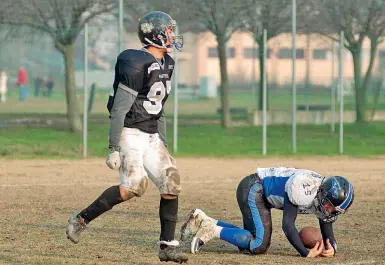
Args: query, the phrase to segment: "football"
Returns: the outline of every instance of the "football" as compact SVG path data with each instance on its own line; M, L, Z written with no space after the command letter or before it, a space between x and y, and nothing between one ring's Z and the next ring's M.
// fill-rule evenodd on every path
M321 242L322 240L322 236L320 231L318 228L310 226L308 226L303 228L302 228L299 233L299 235L306 248L310 249L314 247L315 246L317 242Z

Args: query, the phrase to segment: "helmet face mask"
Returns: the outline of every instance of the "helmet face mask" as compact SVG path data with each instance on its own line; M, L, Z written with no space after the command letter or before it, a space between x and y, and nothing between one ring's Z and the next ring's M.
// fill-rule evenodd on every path
M181 51L183 46L183 37L179 35L177 36L173 33L176 25L176 21L172 19L169 15L163 12L158 11L154 11L147 14L140 20L138 28L138 36L143 46L151 46L162 49L166 49L170 53L174 47L177 51Z
M335 218L339 215L346 212L353 202L354 198L354 192L352 184L345 178L340 176L335 176L327 179L322 183L319 189L317 196L317 207L322 214L327 218ZM335 209L334 211L330 211L331 207Z

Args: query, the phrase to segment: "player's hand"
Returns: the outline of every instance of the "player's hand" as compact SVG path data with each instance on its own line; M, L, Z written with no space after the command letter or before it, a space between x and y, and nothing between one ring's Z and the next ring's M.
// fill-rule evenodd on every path
M307 257L310 258L314 258L320 255L322 252L324 246L322 240L321 242L317 242L315 246L311 249L310 250Z
M106 160L106 163L108 167L114 170L118 170L119 169L121 164L120 155L118 151L114 151L110 153Z
M326 240L325 250L322 251L321 256L331 258L329 257L333 257L335 253L334 249L330 243L329 239Z

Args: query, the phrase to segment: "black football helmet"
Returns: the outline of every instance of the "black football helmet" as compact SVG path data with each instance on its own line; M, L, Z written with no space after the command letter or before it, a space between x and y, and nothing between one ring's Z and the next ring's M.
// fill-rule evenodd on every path
M319 188L317 195L319 210L328 218L332 218L347 211L353 202L354 198L354 190L352 185L350 181L345 178L341 176L334 176L325 179ZM329 213L323 206L328 202L334 206L335 210L333 213Z
M155 47L160 48L168 49L169 52L173 47L179 51L181 51L183 44L183 37L179 35L174 38L170 37L167 31L170 28L174 29L176 25L176 21L172 19L169 15L163 12L159 11L155 11L147 14L140 19L138 27L138 35L141 42L144 46L150 45Z

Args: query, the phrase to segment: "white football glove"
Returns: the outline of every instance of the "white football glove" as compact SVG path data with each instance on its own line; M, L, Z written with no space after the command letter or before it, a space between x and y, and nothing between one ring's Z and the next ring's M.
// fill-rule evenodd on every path
M114 170L118 170L120 168L121 162L120 157L120 153L117 151L112 151L107 158L106 163L108 167Z

